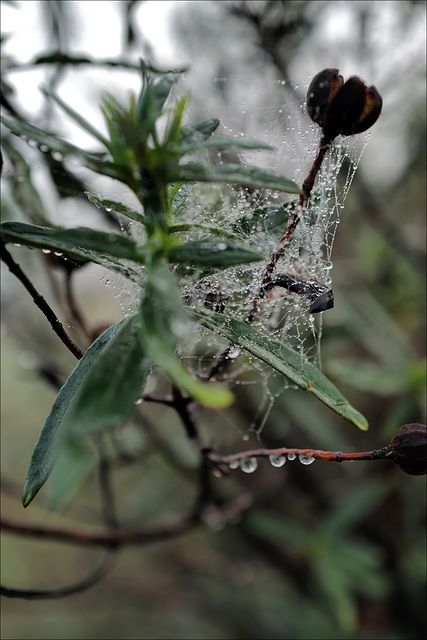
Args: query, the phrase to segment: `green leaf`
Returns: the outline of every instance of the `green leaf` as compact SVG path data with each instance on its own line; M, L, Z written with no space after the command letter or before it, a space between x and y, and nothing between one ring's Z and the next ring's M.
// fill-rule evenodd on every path
M290 193L300 194L301 190L298 185L289 179L265 170L254 167L250 167L233 164L216 165L208 167L198 163L187 163L179 166L176 174L169 177L170 182L181 181L222 182L230 183L255 188L270 189Z
M103 198L92 193L87 191L84 192L90 202L95 204L99 204L104 207L111 209L139 223L144 224L144 219L143 214L139 212L132 209L126 205L117 201Z
M66 507L75 494L82 486L98 465L98 457L93 446L89 448L89 443L78 438L69 438L64 440L58 454L58 458L50 476L49 482L45 485L45 500L49 509L55 510Z
M223 336L235 344L244 349L284 375L302 389L310 392L322 402L336 413L363 430L367 430L368 424L366 420L319 370L307 361L298 353L285 344L280 343L261 333L245 322L216 313L209 314L201 310L192 309L192 314L202 325Z
M170 73L154 80L144 67L142 70L143 84L137 103L137 108L140 120L144 123L147 131L151 129L157 119L162 113L162 109L175 81L175 76Z
M27 218L35 223L42 224L49 224L42 201L38 192L32 181L31 171L24 157L15 147L11 145L7 137L2 142L3 149L5 150L13 166L12 176L9 178L12 182L13 186L13 194L14 198L21 208Z
M135 400L139 397L151 363L142 350L137 336L140 329L139 316L135 315L120 321L109 328L89 347L60 391L42 430L32 456L23 495L23 506L28 506L50 475L63 443L123 423L133 414Z
M195 142L200 142L208 139L213 132L217 129L220 123L220 119L211 119L180 127L180 134L179 143L183 145Z
M57 227L51 228L42 227L18 222L5 222L0 225L0 236L4 243L11 242L31 247L35 247L60 253L67 258L94 262L114 271L121 273L135 282L140 284L143 276L122 262L124 258L142 264L145 259L145 252L143 247L127 236L99 231L87 228L66 229Z
M233 242L227 238L220 239L216 238L207 238L201 240L191 241L172 247L169 252L169 258L171 262L176 263L197 266L207 266L221 268L226 268L230 266L264 259L263 255L248 248Z
M254 140L242 140L217 137L210 140L200 142L196 141L179 146L178 150L180 155L183 155L191 152L208 149L208 148L217 149L224 149L234 147L248 149L267 149L272 150L272 146L262 142Z
M45 96L52 99L83 129L98 140L104 146L108 149L109 145L109 141L88 122L79 114L74 110L55 94L52 90L47 87L42 87L42 90Z
M235 233L249 235L259 232L271 232L277 229L283 230L289 218L291 207L292 205L285 203L279 206L271 206L256 208L249 214L245 214L232 223L231 227Z
M121 181L130 185L133 183L132 176L128 175L126 168L105 159L108 154L89 153L59 138L55 135L47 132L39 128L24 122L3 116L0 116L0 121L15 135L21 138L34 141L48 150L55 151L63 156L71 156L80 158L83 162L84 166L95 172Z
M182 233L199 229L204 231L208 231L211 234L227 238L240 242L240 237L234 233L233 233L222 227L214 226L202 223L179 223L181 224L170 225L168 228L168 234Z
M82 154L81 150L73 145L61 139L56 136L28 123L8 117L0 116L0 120L14 135L29 140L27 141L33 140L41 145L45 145L50 149L58 152L64 155L69 154Z
M213 383L205 383L195 378L182 364L174 354L177 342L192 328L186 310L182 304L178 290L178 284L174 274L169 271L168 265L164 262L159 264L152 270L147 273L147 281L145 293L140 306L141 321L140 340L144 350L149 356L151 360L163 370L175 386L187 393L201 404L208 407L225 408L233 402L233 395L228 389L221 385Z

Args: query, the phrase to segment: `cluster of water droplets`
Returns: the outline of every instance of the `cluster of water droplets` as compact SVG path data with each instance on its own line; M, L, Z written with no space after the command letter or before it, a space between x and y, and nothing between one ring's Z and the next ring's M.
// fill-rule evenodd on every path
M293 461L298 458L299 462L304 465L307 466L313 463L315 459L315 457L309 454L303 453L297 454L293 452L286 453L288 454L275 453L268 456L269 461L272 466L276 468L280 468L284 466L287 461ZM240 468L245 473L253 473L258 467L258 460L256 456L249 456L233 460L228 465L230 469L234 470Z

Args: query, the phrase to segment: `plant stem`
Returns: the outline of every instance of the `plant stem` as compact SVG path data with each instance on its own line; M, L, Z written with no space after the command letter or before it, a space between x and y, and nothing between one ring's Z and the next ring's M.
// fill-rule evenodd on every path
M77 347L65 331L62 324L58 319L54 312L43 297L39 293L32 283L24 273L18 264L14 260L11 255L7 250L4 243L0 241L0 258L8 267L11 272L18 278L30 294L35 304L42 312L48 320L54 331L65 345L78 360L83 356L83 352Z
M252 302L249 310L245 318L246 323L251 324L255 319L259 312L261 306L261 302L266 292L266 286L272 281L272 274L278 261L291 241L296 228L299 222L301 213L305 207L314 185L315 179L320 169L326 154L331 145L332 140L324 134L320 141L317 155L307 176L303 183L301 192L294 211L289 218L287 225L279 241L277 250L273 252L265 268L259 289ZM234 343L230 343L218 357L215 363L211 368L207 376L208 380L212 379L225 365L234 347Z
M256 317L259 311L261 301L265 294L265 287L271 280L271 276L275 268L278 261L291 241L296 228L299 222L301 213L305 207L314 185L315 179L320 169L328 149L330 148L331 140L324 135L320 141L318 152L309 173L302 186L302 192L299 197L294 211L289 218L287 225L280 239L277 250L273 252L267 264L262 278L260 287L252 302L251 307L244 321L251 324Z
M207 457L215 465L222 464L229 465L234 462L247 458L254 457L268 457L273 455L284 456L291 454L298 456L302 455L321 460L338 462L360 460L369 461L383 459L392 459L392 444L380 449L364 452L346 453L313 449L306 449L292 448L264 449L264 448L241 452L225 456L221 456L210 451Z

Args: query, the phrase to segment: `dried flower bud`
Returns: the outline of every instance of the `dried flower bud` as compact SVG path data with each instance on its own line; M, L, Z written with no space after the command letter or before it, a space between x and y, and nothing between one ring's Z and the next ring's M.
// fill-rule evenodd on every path
M322 128L325 136L331 140L340 134L348 136L365 131L375 123L381 113L382 105L382 98L374 86L368 87L358 76L352 76L344 83L343 78L336 69L325 69L316 75L311 82L307 94L307 102L308 112L312 120Z
M427 426L420 424L415 423L411 424L407 424L398 429L391 442L393 455L394 460L404 472L413 475L422 475L427 473Z

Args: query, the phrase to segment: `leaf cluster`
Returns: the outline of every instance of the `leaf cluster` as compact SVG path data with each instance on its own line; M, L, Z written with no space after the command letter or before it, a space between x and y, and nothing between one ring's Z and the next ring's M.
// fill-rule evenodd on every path
M223 385L201 380L185 367L175 353L178 345L196 321L279 372L301 388L310 391L329 408L362 429L368 428L366 421L321 373L290 348L273 341L261 331L248 326L238 318L195 310L190 314L180 296L180 267L208 267L212 271L264 259L262 255L244 243L252 227L246 219L231 225L215 226L203 223L181 223L177 217L183 193L195 182L227 184L299 194L300 187L289 179L262 169L238 164L206 165L197 158L209 149L268 149L265 144L253 140L230 139L213 135L219 125L217 118L185 125L183 120L188 97L170 100L176 77L172 73L155 74L141 62L142 87L139 96L131 96L126 106L108 94L101 105L109 136L103 135L51 90L45 90L46 96L53 101L102 146L102 151L87 151L65 141L54 134L17 119L2 117L2 122L11 133L35 144L45 153L57 153L64 157L75 157L90 170L121 182L135 194L141 206L140 211L89 192L85 194L91 202L114 210L130 220L137 232L131 236L86 228L66 228L51 224L41 213L30 223L7 221L1 224L1 241L50 251L70 260L91 261L119 273L141 287L138 312L108 328L88 349L58 394L33 453L22 502L27 506L46 481L61 451L68 449L73 455L89 436L123 423L130 417L152 367L161 369L175 388L205 407L226 408L233 400L232 392ZM254 211L255 226L262 215L274 229L289 212L281 209Z

